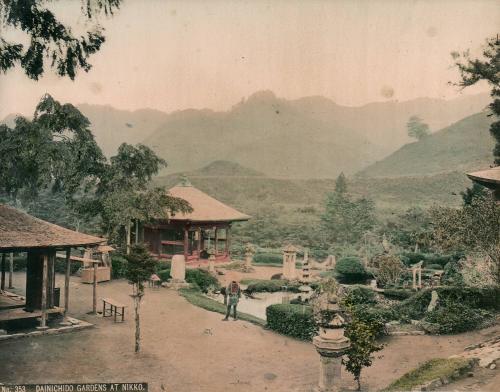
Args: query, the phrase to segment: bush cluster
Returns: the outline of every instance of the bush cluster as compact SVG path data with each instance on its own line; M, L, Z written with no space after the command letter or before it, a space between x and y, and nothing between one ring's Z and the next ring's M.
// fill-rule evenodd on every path
M209 287L213 287L217 288L220 287L218 280L207 271L200 269L186 269L186 282L190 283L196 286L203 292L207 292Z
M256 253L253 258L253 262L257 264L282 264L283 262L283 256L279 254L269 253Z
M424 261L423 266L428 269L430 265L439 265L441 269L450 262L456 262L461 259L464 255L460 252L449 254L436 254L430 253L410 252L406 252L401 255L401 261L407 266L412 265L421 261Z
M350 256L340 259L335 266L335 270L337 277L337 279L343 283L363 283L367 279L368 275L361 261L358 257Z
M405 289L386 289L381 293L387 298L397 300L404 300L409 298L415 293L411 290Z
M298 283L292 283L286 280L281 279L279 280L253 280L248 286L246 290L248 293L261 292L273 292L284 291L283 286L285 286L288 288L285 290L292 292L299 292L298 287L301 285Z
M112 277L113 279L120 278L125 278L127 260L124 257L117 253L111 255L112 273Z
M435 310L426 314L425 321L439 325L438 326L438 332L441 334L446 334L459 333L473 330L479 327L487 320L493 316L490 313L481 309L475 309L460 302L448 300Z
M266 311L267 321L267 325L270 329L282 334L303 340L311 340L317 333L317 327L313 315L312 308L304 305L286 304L275 304L267 307Z
M165 269L157 272L158 277L160 278L162 282L164 282L168 281L169 278L170 280L170 274L171 270L169 269Z
M345 306L349 306L374 304L376 303L375 292L371 289L366 287L360 286L355 286L349 290L345 297L344 296L343 302Z

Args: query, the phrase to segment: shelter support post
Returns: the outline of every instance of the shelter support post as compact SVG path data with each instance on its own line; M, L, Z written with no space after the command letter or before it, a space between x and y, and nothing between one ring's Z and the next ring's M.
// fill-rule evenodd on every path
M8 288L10 289L14 288L13 285L13 261L14 256L13 252L10 253L9 262L9 283Z
M231 255L231 250L230 252L231 246L231 227L230 224L227 228L226 235L226 249L228 257L232 256Z
M70 281L71 263L70 259L71 253L71 249L67 249L65 261L66 261L65 279L64 296L64 314L66 318L69 307L69 287Z
M47 324L46 326L47 320L47 314L46 310L47 306L47 292L48 270L48 255L44 253L43 257L42 276L42 286L41 309L41 319L40 326L36 328L41 330L48 329Z
M0 288L2 291L5 290L5 284L6 266L6 254L4 253L2 253L1 268L1 279Z
M135 223L135 244L137 245L139 242L139 220L136 220Z
M202 232L201 228L198 228L198 237L197 248L198 258L200 258L201 249L202 241Z
M218 228L216 227L215 226L214 243L215 241L214 247L215 251L215 255L219 254L218 253Z
M93 314L97 314L97 273L98 263L93 263Z
M189 260L188 259L188 229L187 225L184 229L184 237L183 252L185 261Z

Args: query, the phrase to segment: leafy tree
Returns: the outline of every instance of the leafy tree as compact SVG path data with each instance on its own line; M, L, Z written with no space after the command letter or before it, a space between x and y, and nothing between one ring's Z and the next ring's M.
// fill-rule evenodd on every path
M81 212L85 212L89 215L101 215L103 226L103 231L118 242L120 229L124 229L127 253L129 252L130 246L131 229L133 222L148 221L156 218L165 217L166 213L187 212L193 211L190 206L185 200L170 196L163 188L150 188L149 184L152 177L166 164L164 160L160 158L149 148L143 145L133 146L124 143L119 147L117 155L112 157L105 167L94 195L82 201L79 207Z
M374 268L373 272L377 279L377 282L384 286L396 286L399 282L404 272L404 266L398 257L389 253L376 256L372 259L371 264Z
M375 223L375 207L373 202L367 198L353 199L347 192L347 188L342 174L337 180L335 192L327 194L324 213L321 218L324 231L329 241L337 243L352 243L357 242L362 238L363 234L372 229Z
M473 198L470 204L466 204L460 209L441 207L435 207L431 210L434 229L433 234L435 245L440 249L445 250L462 251L472 253L478 253L487 256L491 260L494 274L499 285L500 283L500 205L497 203L491 194Z
M155 269L157 262L156 260L152 258L147 249L143 244L136 244L132 246L130 254L124 257L127 261L125 269L125 276L128 281L133 287L133 292L132 296L134 301L135 323L135 351L137 354L140 350L140 307L141 301L144 295L144 282L148 280L153 273L155 273Z
M30 42L28 46L20 42L9 42L0 36L0 72L5 72L19 64L30 79L38 80L50 61L50 67L55 69L56 73L61 76L67 76L73 80L79 67L88 73L91 67L87 60L90 56L98 51L105 40L102 27L96 17L103 12L107 15L112 15L115 10L119 8L121 0L81 0L81 9L88 28L83 35L79 36L73 33L72 28L58 20L53 12L47 8L52 0L0 0L0 27L9 28L22 31L28 35Z
M495 116L500 117L500 40L498 36L487 39L482 51L482 58L471 59L469 50L463 53L452 52L452 56L461 75L461 81L457 84L463 88L472 86L481 81L486 81L491 87L491 96L493 100L489 107ZM496 121L491 124L490 131L496 142L493 152L495 165L500 165L500 121Z
M104 171L105 158L97 144L89 128L90 122L71 104L62 105L49 95L45 95L37 106L32 121L22 117L17 117L13 130L5 125L0 125L0 154L2 158L0 162L0 193L15 201L19 199L25 203L35 200L41 191L51 190L63 193L69 201L84 185L89 186L97 181Z
M373 361L373 353L381 350L384 346L376 343L377 334L380 329L380 322L376 320L370 320L362 316L360 310L355 307L348 307L347 311L350 316L350 320L345 329L345 336L350 339L350 346L346 354L346 359L342 359L347 371L352 374L357 383L358 390L362 389L360 381L363 368L371 366Z
M430 134L429 127L426 123L424 123L422 119L415 115L410 117L407 123L407 127L408 135L409 136L418 140L422 139Z
M408 209L403 213L397 215L393 218L388 220L379 230L387 236L388 241L405 249L413 248L416 253L420 249L426 250L430 245L432 231L431 224L431 219L428 211L418 207L413 207Z

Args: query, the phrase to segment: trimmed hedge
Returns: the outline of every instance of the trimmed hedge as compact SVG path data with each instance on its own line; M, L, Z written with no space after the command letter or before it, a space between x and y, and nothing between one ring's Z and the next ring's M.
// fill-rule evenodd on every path
M253 258L253 262L257 264L282 264L283 262L283 256L279 254L267 253L256 253Z
M311 340L317 333L317 327L314 320L312 308L309 306L290 304L274 304L276 305L271 305L266 308L267 324L268 328L282 334L302 340Z
M246 290L248 293L259 292L275 292L284 291L283 286L287 286L287 291L292 292L299 292L298 287L301 285L298 283L291 283L286 280L256 280L251 281Z
M387 298L397 300L404 300L410 298L415 293L411 290L401 289L386 289L381 293Z
M202 292L207 292L209 287L213 286L217 288L220 287L218 280L207 271L200 269L186 269L186 282L196 285Z
M337 275L338 280L344 283L363 283L367 277L367 273L361 261L358 257L350 256L340 259L335 266L335 271Z
M355 286L349 290L347 294L344 299L344 303L348 306L368 304L376 304L375 292L371 289L366 287L360 286Z

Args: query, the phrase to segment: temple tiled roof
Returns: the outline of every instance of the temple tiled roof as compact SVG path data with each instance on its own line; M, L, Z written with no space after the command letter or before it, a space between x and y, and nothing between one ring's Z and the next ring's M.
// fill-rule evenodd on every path
M183 185L177 185L169 190L170 195L186 200L191 206L193 210L191 213L178 213L173 216L170 216L170 220L187 220L195 222L214 222L218 221L222 222L243 221L250 219L250 216L236 210L219 201L187 183Z

